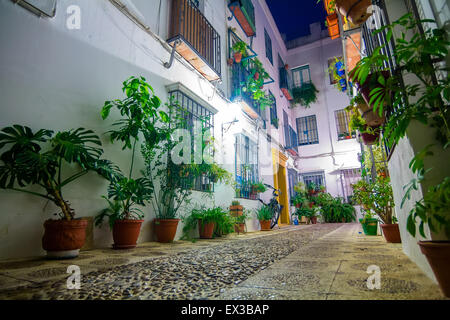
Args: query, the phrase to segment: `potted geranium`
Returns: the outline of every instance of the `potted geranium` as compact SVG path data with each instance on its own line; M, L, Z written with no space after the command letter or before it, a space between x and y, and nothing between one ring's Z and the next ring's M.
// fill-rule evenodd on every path
M0 150L7 146L11 147L1 154L0 177L0 188L12 190L36 196L51 202L59 208L58 219L50 219L45 221L44 226L45 230L42 242L43 249L47 251L47 256L51 258L73 258L78 256L79 250L84 244L86 235L87 220L75 218L75 211L63 195L63 188L91 171L95 171L108 178L112 171L110 163L105 160L99 160L102 153L100 138L90 130L82 128L54 133L52 130L42 129L35 132L29 127L18 125L10 127L3 128L0 132ZM67 173L63 174L63 168L69 168L65 165L76 165ZM36 186L31 190L26 188L26 186Z
M261 231L271 231L271 222L273 215L273 213L269 206L265 205L264 205L257 209L256 211L256 215L258 220L259 220L261 227Z

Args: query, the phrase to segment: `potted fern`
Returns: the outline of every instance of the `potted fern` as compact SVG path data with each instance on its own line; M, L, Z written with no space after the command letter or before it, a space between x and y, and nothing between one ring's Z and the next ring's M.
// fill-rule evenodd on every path
M20 125L14 125L10 127L5 127L0 132L0 149L10 147L0 155L0 188L12 190L35 196L53 203L59 208L58 219L50 219L45 221L44 226L45 231L42 240L43 249L47 251L47 256L51 258L73 258L78 256L79 250L84 244L86 234L87 220L75 218L75 212L70 203L63 195L63 188L85 175L90 171L95 171L105 177L109 177L113 172L111 162L100 159L102 152L100 138L90 130L80 128L73 130L57 132L45 129L34 131L28 127ZM76 170L67 176L63 170L68 165L75 165ZM38 189L29 190L26 186L33 186Z

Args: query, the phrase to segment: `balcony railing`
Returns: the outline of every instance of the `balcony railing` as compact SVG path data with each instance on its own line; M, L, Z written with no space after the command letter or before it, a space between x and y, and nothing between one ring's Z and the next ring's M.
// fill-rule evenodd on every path
M292 90L291 92L293 86L292 77L290 73L286 68L287 67L283 66L280 69L279 75L280 81L280 88L285 96L288 100L292 100L293 99L292 92Z
M242 102L244 111L252 117L257 119L259 115L263 120L266 120L264 111L254 100L251 93L246 90L247 79L252 75L249 69L249 67L245 67L243 63L234 63L232 67L232 84L231 101L238 102Z
M189 0L171 0L171 7L169 33L169 38L167 41L171 46L176 46L176 51L182 56L210 81L220 79L221 75L221 51L220 36L197 7Z

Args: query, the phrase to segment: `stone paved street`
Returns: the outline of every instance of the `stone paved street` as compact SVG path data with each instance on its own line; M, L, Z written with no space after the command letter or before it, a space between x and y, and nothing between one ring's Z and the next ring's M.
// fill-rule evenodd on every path
M201 240L196 242L178 241L171 244L146 243L131 251L118 251L107 249L82 252L78 259L62 261L36 260L4 262L0 264L0 299L443 299L438 287L428 278L402 253L400 244L387 244L381 236L369 237L359 234L361 229L359 224L318 224L306 226L290 226L267 233L260 232L211 240ZM82 273L81 290L66 290L67 265L79 265ZM367 267L374 264L381 268L381 289L372 291L366 288Z

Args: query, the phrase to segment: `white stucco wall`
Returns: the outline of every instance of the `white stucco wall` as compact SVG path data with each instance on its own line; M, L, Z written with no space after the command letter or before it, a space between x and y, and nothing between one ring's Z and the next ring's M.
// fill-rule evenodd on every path
M295 119L312 115L316 115L319 143L305 146L299 146L300 159L297 167L301 173L324 171L325 175L327 191L336 196L342 196L343 194L340 176L338 170L344 168L360 168L357 155L360 150L360 146L356 139L338 141L337 126L334 112L348 106L350 98L344 93L340 92L330 84L328 70L328 62L330 58L342 56L342 43L338 40L333 40L326 38L288 51L288 64L291 69L309 64L311 75L311 79L319 92L317 96L317 101L308 108L298 106L292 109L293 114L292 121L297 130Z

